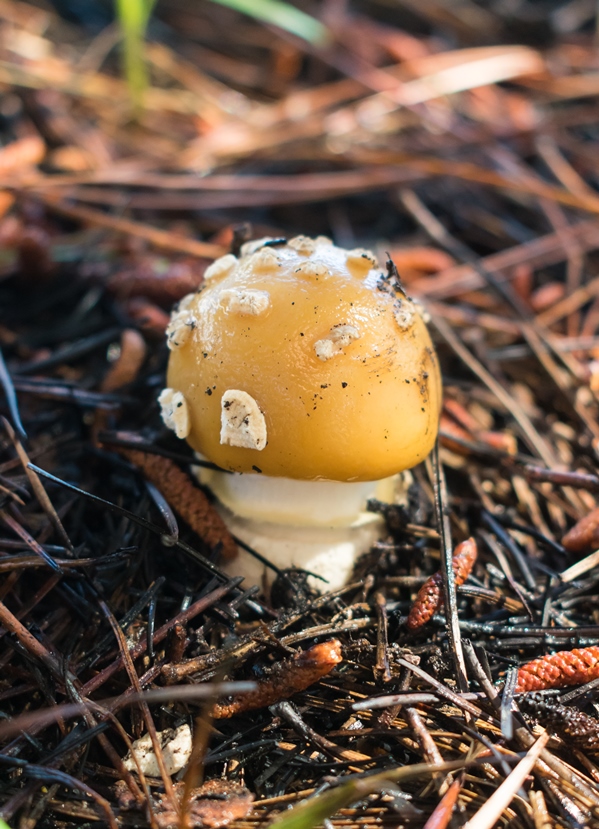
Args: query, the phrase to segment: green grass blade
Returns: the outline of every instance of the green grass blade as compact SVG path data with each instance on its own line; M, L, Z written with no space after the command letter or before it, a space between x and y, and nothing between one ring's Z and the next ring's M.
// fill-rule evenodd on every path
M329 33L326 27L316 19L291 5L280 0L215 0L213 1L236 10L267 23L277 26L315 45L323 45L329 38Z
M155 0L116 0L117 15L123 36L123 52L124 72L132 99L136 108L142 107L143 94L148 84L148 77L144 54L145 34Z
M144 92L148 85L148 74L144 56L145 35L151 13L156 0L115 0L117 16L123 37L123 61L124 73L135 108L139 110L142 106ZM212 0L262 21L279 27L315 45L323 45L329 38L329 33L326 27L316 19L282 0Z
M276 817L268 829L310 829L318 825L341 809L361 800L368 795L416 777L438 773L460 770L471 764L467 761L458 760L436 765L423 763L407 766L362 778L348 781L329 791L308 799Z
M152 12L156 4L157 0L143 0L142 4L144 7L145 20L144 27L144 31L147 26Z

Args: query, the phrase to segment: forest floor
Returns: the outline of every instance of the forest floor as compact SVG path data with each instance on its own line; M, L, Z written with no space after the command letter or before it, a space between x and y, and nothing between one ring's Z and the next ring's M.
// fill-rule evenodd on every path
M0 635L0 817L15 829L102 826L258 827L274 819L282 829L420 827L599 827L599 475L599 54L593 1L485 3L424 0L316 3L327 41L314 44L214 3L162 0L150 24L145 53L151 82L136 110L118 69L119 32L100 4L60 5L64 13L4 0L0 4ZM344 589L316 597L300 580L281 580L271 599L223 573L204 518L214 507L191 478L192 452L164 427L157 404L169 357L164 334L172 304L201 286L205 267L245 237L289 237L326 235L345 248L365 247L395 262L406 290L426 307L445 383L439 448L415 471L407 507L372 504L386 519L386 532ZM146 772L130 761L131 742L148 734ZM407 622L417 592L435 572L418 623ZM175 736L188 763L175 772L167 765ZM199 520L181 504L197 498Z

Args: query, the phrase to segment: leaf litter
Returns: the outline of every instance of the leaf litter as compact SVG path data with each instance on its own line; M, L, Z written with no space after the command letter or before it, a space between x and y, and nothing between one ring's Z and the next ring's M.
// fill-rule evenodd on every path
M599 434L599 242L597 60L591 12L573 0L488 6L467 0L464 15L450 2L321 4L330 42L310 44L216 4L164 0L150 25L146 56L151 83L136 114L117 70L111 26L99 32L85 16L67 23L50 9L7 0L0 8L0 485L0 818L15 827L223 826L250 829L273 821L282 828L411 826L442 829L454 819L475 829L495 826L599 826L596 650L599 637L596 540ZM414 471L408 506L372 503L388 528L344 589L315 597L301 572L280 572L270 601L220 571L218 557L230 541L189 473L194 458L162 428L156 399L164 383L168 313L173 303L200 285L208 263L247 237L247 221L254 236L328 235L347 247L367 246L394 258L407 291L426 307L442 364L446 390L438 451ZM187 770L164 765L162 738L189 730L194 740ZM147 740L157 764L143 768L125 759L138 740ZM452 551L474 543L479 555L455 577ZM417 594L429 595L425 620L417 629L407 620ZM521 694L531 667L558 687Z

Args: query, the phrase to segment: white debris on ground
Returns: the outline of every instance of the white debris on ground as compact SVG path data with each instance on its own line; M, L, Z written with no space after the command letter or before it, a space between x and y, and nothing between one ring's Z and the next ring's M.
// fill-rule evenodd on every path
M190 728L188 724L184 724L175 729L168 729L157 733L164 759L166 770L169 775L173 775L185 767L189 760L192 749L192 737ZM145 735L132 743L132 752L128 753L124 760L124 767L130 771L137 771L137 765L133 756L133 751L144 775L151 777L160 777L160 771L149 733Z

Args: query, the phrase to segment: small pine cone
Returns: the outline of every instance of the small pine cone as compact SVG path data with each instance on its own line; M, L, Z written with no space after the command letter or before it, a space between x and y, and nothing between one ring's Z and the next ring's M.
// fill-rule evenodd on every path
M576 649L549 654L525 664L519 668L516 689L516 693L544 690L574 685L583 684L599 677L599 646L591 646L584 648Z
M136 450L122 447L114 447L118 452L140 469L148 480L154 484L174 509L204 541L211 548L220 547L221 556L227 560L233 560L237 554L237 544L220 515L211 504L203 491L192 482L191 478L170 459Z
M148 255L137 259L133 262L124 265L109 277L106 283L108 291L122 300L126 300L137 297L143 297L165 308L169 308L188 294L197 291L203 280L203 273L209 261L189 258L170 262L165 269L162 257Z
M423 584L418 593L407 619L407 628L412 631L417 630L430 620L436 611L443 606L442 587L444 581L440 571L432 576ZM471 572L477 557L477 545L474 538L469 538L457 546L452 560L452 564L456 587L464 584Z
M569 745L590 753L599 753L599 719L588 715L576 708L561 704L557 699L536 693L530 693L518 698L518 705L524 715L535 720L549 731L559 736Z
M596 508L589 513L575 524L562 539L562 544L569 552L580 553L599 547L599 508Z

